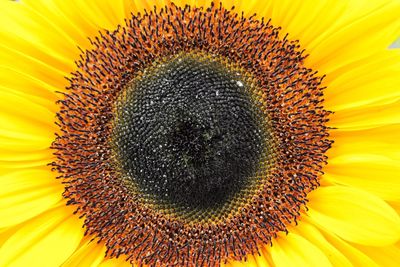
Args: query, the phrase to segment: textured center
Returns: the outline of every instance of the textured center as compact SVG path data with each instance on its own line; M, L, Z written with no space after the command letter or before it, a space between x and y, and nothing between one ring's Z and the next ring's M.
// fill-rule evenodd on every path
M232 71L222 64L209 58L190 55L181 55L165 63L161 64L145 72L140 79L133 81L126 90L117 107L118 118L114 128L114 142L122 169L144 197L160 204L167 204L179 209L189 211L200 211L218 208L225 204L249 184L256 173L261 155L264 151L265 134L257 118L259 114L252 101L248 86L240 73Z

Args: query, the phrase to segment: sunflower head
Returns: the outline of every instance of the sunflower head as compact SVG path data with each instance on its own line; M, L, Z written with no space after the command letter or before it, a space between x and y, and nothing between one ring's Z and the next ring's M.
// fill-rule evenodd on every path
M0 30L6 44L0 46L22 61L9 60L12 70L29 80L27 89L3 94L9 99L30 95L26 106L49 104L39 125L49 125L45 130L14 136L33 139L47 131L57 133L44 146L47 154L40 162L29 156L19 168L42 168L29 174L36 177L49 176L49 182L26 180L27 170L9 174L24 188L40 191L44 188L63 188L55 193L58 198L42 200L43 209L23 209L25 214L0 222L0 245L5 240L0 252L0 265L7 266L18 259L12 248L19 236L31 232L34 226L41 225L30 239L35 240L48 235L50 240L64 229L57 225L72 225L74 244L66 243L66 251L50 253L48 263L81 266L102 262L118 266L116 258L123 258L123 264L143 266L217 266L234 264L239 261L262 266L349 266L353 265L368 266L377 259L362 258L370 246L388 246L395 251L400 235L400 219L395 210L400 186L387 187L397 181L389 178L386 182L361 183L359 177L372 180L369 165L394 172L392 159L398 155L390 152L384 157L364 157L370 145L378 148L389 130L398 130L396 116L378 117L387 107L395 115L399 105L387 98L399 95L390 82L398 80L399 63L393 59L393 53L367 44L382 42L399 27L397 5L368 6L356 9L350 4L308 1L283 5L274 2L254 4L265 9L257 16L250 4L242 3L237 7L225 2L205 4L166 3L140 8L129 6L134 2L122 0L106 8L106 4L74 0L69 4L56 0L44 4L26 1L18 4L32 25L33 36L15 26L12 31ZM6 184L5 195L0 188L0 201L23 191ZM370 29L392 23L382 34L367 34L363 27ZM69 45L80 45L80 54L67 52ZM4 76L7 90L18 82ZM22 70L17 62L29 62L33 67ZM15 48L10 46L10 41L19 38L27 42L14 42ZM385 96L378 95L376 88L385 88ZM103 16L118 18L113 21L99 20ZM56 256L63 253L70 258L66 261ZM371 119L365 120L364 104ZM389 66L375 71L383 62ZM388 77L389 82L375 85ZM358 10L357 16L346 10ZM39 34L36 27L47 30ZM0 128L0 136L8 132Z
M53 165L67 185L64 195L85 217L86 231L105 241L111 256L126 254L132 262L138 261L145 264L168 265L175 263L195 265L206 260L210 266L232 258L241 259L258 251L260 245L270 243L273 237L297 219L307 199L307 193L319 185L318 178L326 158L324 154L330 145L326 125L328 112L323 109L321 78L316 72L304 66L305 55L297 41L290 41L268 22L240 16L232 9L213 4L205 9L188 6L182 8L172 4L163 8L134 15L113 32L106 31L93 41L93 49L84 52L72 77L58 116L62 133L53 144L57 158ZM141 257L145 246L148 256Z

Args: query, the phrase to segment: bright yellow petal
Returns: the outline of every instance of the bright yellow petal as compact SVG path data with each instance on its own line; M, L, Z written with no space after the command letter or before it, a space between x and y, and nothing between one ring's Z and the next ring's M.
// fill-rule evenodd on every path
M0 92L0 96L3 102L0 114L0 133L3 137L31 139L33 141L41 142L39 148L47 148L54 138L54 133L56 129L54 124L55 114L44 107L34 103L28 99L5 92Z
M254 256L257 263L259 267L264 267L273 266L272 261L270 254L268 250L270 248L261 248L259 252L260 252L261 255L256 255Z
M4 47L13 47L18 51L22 51L29 55L43 60L59 69L68 72L74 67L74 60L70 59L77 59L79 55L79 51L75 45L79 45L72 38L68 38L63 34L61 30L56 28L58 20L52 22L48 21L43 17L30 10L26 2L23 1L17 4L11 4L6 7L2 7L3 15L0 21L1 25L6 25L9 27L2 27L0 33ZM10 62L11 67L14 64Z
M337 236L329 232L323 232L324 235L327 241L339 251L348 259L349 259L353 266L358 267L379 267L373 260L350 244L337 237Z
M282 35L289 32L289 38L298 39L309 55L306 61L307 65L327 76L323 84L328 87L325 91L326 107L335 111L346 108L358 106L376 101L388 104L399 98L398 85L400 81L399 70L399 51L384 51L400 34L400 3L393 1L342 1L338 2L326 1L285 1L271 2L261 6L254 4L252 9L247 14L255 12L272 19L272 23L276 26L282 26ZM395 120L397 110L390 107L382 107L388 111L372 123L379 125ZM336 114L331 117L333 127L341 127L342 118L352 119L346 114ZM391 112L396 112L389 116L384 116ZM250 1L250 5L258 1ZM335 122L337 116L339 123ZM372 109L371 113L378 110ZM361 112L366 114L371 111Z
M96 36L101 29L115 29L117 25L124 22L124 20L134 8L131 1L98 2L93 0L87 1L74 0L66 2L58 0L53 1L37 0L28 0L16 2L1 1L0 7L3 12L0 21L1 25L8 25L0 29L0 37L2 41L0 48L0 77L2 81L2 87L9 91L22 92L29 95L42 98L41 103L46 102L42 99L51 99L48 104L54 106L54 102L57 98L53 91L62 91L68 83L65 77L76 68L74 61L79 59L80 52L78 46L84 49L91 47L88 38Z
M14 225L13 227L9 227L3 228L0 230L0 249L6 241L24 224L22 223L23 224Z
M330 137L335 141L331 148L327 153L328 159L328 164L324 169L323 181L328 181L332 183L354 186L375 194L386 200L395 200L400 198L400 171L399 167L400 153L400 142L398 142L398 134L400 131L400 124L393 124L380 127L355 131L333 130Z
M396 211L400 216L400 201L389 201L389 203L394 210L396 210ZM399 244L400 246L400 241Z
M380 156L373 156L362 154L349 154L340 157L340 156L330 159L328 165L324 168L325 172L323 178L333 183L352 186L359 188L381 197L386 200L400 200L400 167L397 160L393 160Z
M400 124L390 124L384 126L360 130L349 131L338 129L332 130L330 133L330 137L334 142L331 149L328 150L327 154L329 159L345 155L358 154L372 154L385 156L389 159L398 160L400 159L400 143L398 140L398 134L400 131Z
M74 61L78 59L81 52L77 47L88 48L90 44L87 38L98 34L98 30L105 28L114 29L133 9L131 1L122 1L110 3L91 1L33 1L28 0L19 2L5 1L0 1L0 7L3 12L0 21L1 25L8 25L0 28L0 59L1 99L5 102L0 116L0 140L1 144L0 163L0 168L16 168L35 167L47 164L53 156L48 148L54 139L55 125L55 112L58 108L54 102L60 97L55 91L62 91L68 83L64 77L76 68ZM108 8L102 8L105 3Z
M307 207L309 208L308 215L312 222L322 228L341 237L346 240L364 245L381 246L389 245L397 242L400 237L400 217L386 202L375 196L364 191L349 187L341 186L330 186L328 187L321 187L310 193Z
M286 236L281 236L274 240L272 248L270 250L271 256L276 267L298 266L299 267L303 266L306 267L316 266L320 267L327 266L332 266L325 254L317 247L298 234L290 233Z
M248 267L259 267L258 263L255 256L252 255L248 255L247 257L247 261L245 262L245 266Z
M325 238L316 228L307 222L302 221L296 226L289 230L294 231L306 239L321 250L326 256L329 260L333 266L337 266L346 267L344 266L353 267L352 263L338 250L328 241Z
M32 62L28 59L26 59L31 57L23 53L15 54L7 48L0 47L0 58L6 61L6 63L2 62L1 64L7 64L7 66L4 65L0 65L0 76L2 83L0 89L5 92L11 93L27 99L34 103L47 108L52 111L55 111L57 107L55 102L58 98L55 92L57 90L61 91L65 87L66 81L63 77L67 74L62 74L57 70L48 68L43 62ZM8 57L18 63L14 63L12 67L7 58ZM30 67L35 68L35 71L29 71ZM32 61L37 61L36 59L32 59ZM49 80L51 76L52 81ZM8 56L4 56L5 53Z
M398 266L400 262L400 248L396 246L392 245L393 246L388 246L379 248L373 247L360 246L356 246L358 249L370 257L377 265L382 266Z
M2 158L0 160L0 176L11 171L22 169L37 168L41 169L51 162L53 157L52 152L49 148L32 152L23 153L20 151L16 151L9 147L3 149L1 154Z
M42 105L32 102L29 98L25 98L9 92L1 91L0 96L4 103L0 112L0 166L5 168L20 167L23 161L28 165L27 161L33 162L38 161L43 165L43 161L47 161L44 165L50 162L53 157L52 152L49 148L55 137L56 127L54 123L55 118L55 114ZM17 166L13 166L14 162L18 162Z
M324 84L327 88L324 91L324 105L327 109L335 111L360 107L372 104L375 102L384 100L383 104L389 104L400 99L400 92L399 88L400 84L400 50L382 50L376 54L365 57L361 60L355 61L340 68L328 74L324 80Z
M104 260L105 256L106 248L104 244L100 243L100 244L95 240L91 241L89 237L88 240L75 251L62 265L64 267L78 267L82 266L89 267L96 267Z
M347 12L350 16L349 21L342 25L329 35L325 35L319 36L308 45L308 51L310 55L307 59L307 64L323 73L328 75L335 70L345 65L361 59L367 56L387 48L396 40L400 32L400 1L371 1L371 7L367 13L363 12L364 3L348 1L350 5L354 3L353 10Z
M35 104L26 99L18 97L7 97L5 93L1 91L0 95L4 101L0 115L1 123L1 135L5 137L15 138L30 138L34 141L42 142L40 148L48 147L49 141L54 139L54 133L56 129L54 124L55 114L41 106ZM21 110L23 106L24 110Z
M390 1L380 1L378 0L365 2L347 1L334 2L327 0L317 1L313 0L297 1L284 0L282 1L269 1L260 3L258 0L252 0L248 1L243 1L236 3L239 8L244 10L246 15L250 15L256 13L261 17L271 18L274 25L282 27L283 33L289 33L292 39L299 39L302 44L310 47L313 42L326 39L325 37L330 36L351 22L364 17L381 6Z
M359 130L378 127L384 126L390 124L400 124L400 100L399 100L389 104L382 104L376 101L376 105L368 106L361 106L357 108L352 109L335 111L335 113L330 116L329 126L340 129L345 130ZM383 102L387 102L384 99Z
M301 46L302 44L306 49L314 39L315 41L318 37L330 32L334 32L341 24L347 22L348 20L342 21L342 18L347 6L347 1L334 2L325 0L319 1L310 0L300 1L292 1L288 0L278 1L267 1L260 3L260 1L252 0L254 1L243 1L239 7L245 10L247 15L257 13L260 17L264 17L268 20L270 17L272 20L272 24L277 27L282 27L282 35L289 34L289 38L295 40L300 40Z
M45 266L59 266L74 252L83 237L83 229L79 226L83 223L76 216L72 216L72 209L63 205L41 215L22 227L4 243L0 250L0 266Z
M0 176L0 213L2 218L0 221L0 228L10 226L22 222L43 212L57 204L62 198L63 187L60 182L55 179L55 174L48 170L33 169L31 170L22 170L10 173Z
M238 4L239 9L243 9L248 16L256 12L259 17L271 18L273 26L282 27L282 35L289 34L289 39L299 39L301 44L311 56L307 60L308 64L323 73L327 74L342 66L386 48L396 40L399 34L400 21L398 16L400 9L400 4L395 1L383 1L379 0L367 1L331 1L327 0L319 1L312 0L294 1L289 0L261 2L255 0L251 1L244 1Z

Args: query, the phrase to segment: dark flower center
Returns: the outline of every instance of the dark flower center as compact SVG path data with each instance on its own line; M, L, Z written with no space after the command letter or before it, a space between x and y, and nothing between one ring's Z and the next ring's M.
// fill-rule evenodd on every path
M171 204L176 208L188 212L220 207L249 184L257 169L260 156L263 151L265 135L262 126L258 121L264 121L266 117L260 115L261 111L256 109L249 93L249 86L240 73L231 71L221 64L208 58L199 58L188 55L181 55L143 75L141 79L132 83L118 105L117 111L119 115L114 130L114 140L121 166L143 195L152 201Z

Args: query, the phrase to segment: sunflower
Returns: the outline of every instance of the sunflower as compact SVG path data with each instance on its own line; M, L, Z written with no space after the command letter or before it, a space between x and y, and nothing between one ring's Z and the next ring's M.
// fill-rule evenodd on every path
M389 47L400 34L400 5L398 1L221 1L116 1L74 0L6 1L1 3L1 91L0 266L379 266L397 266L400 261L400 142L400 50Z

